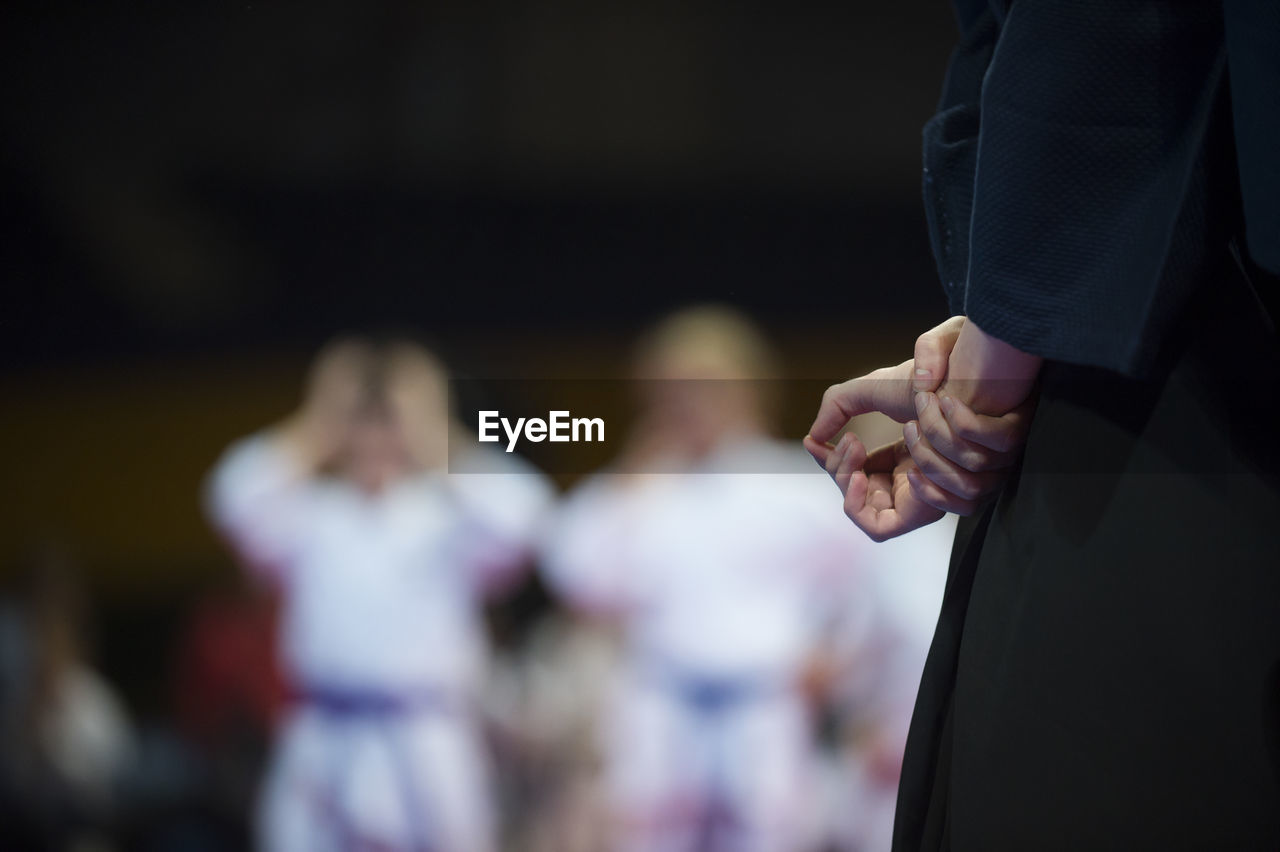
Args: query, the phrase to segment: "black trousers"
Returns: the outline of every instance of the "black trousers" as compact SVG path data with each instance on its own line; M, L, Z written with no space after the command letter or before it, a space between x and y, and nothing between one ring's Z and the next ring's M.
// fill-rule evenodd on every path
M895 850L1280 849L1280 450L1280 349L1274 329L1238 265L1204 287L1156 376L1140 381L1062 364L1047 364L1022 465L994 505L960 525L942 611L919 693L904 764L894 841Z

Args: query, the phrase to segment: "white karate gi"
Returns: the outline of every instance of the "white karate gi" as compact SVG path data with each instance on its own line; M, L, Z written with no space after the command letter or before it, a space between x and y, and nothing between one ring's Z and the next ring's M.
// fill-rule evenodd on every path
M708 819L718 824L719 849L784 851L799 845L813 753L810 712L794 686L828 619L845 603L866 539L844 516L831 483L799 446L752 438L725 445L695 472L633 476L601 474L576 489L547 533L541 562L553 587L577 607L616 615L623 620L628 660L607 727L608 780L615 810L632 828L627 834L633 847L666 850L702 848Z
M211 476L208 504L213 517L250 564L278 579L284 596L281 650L284 668L301 697L281 730L262 798L261 841L267 851L320 850L378 843L382 848L482 852L494 846L485 759L470 707L487 655L479 610L484 589L520 564L551 491L540 475L522 467L507 473L466 475L423 474L402 480L372 496L341 480L304 476L273 440L258 435L229 449Z

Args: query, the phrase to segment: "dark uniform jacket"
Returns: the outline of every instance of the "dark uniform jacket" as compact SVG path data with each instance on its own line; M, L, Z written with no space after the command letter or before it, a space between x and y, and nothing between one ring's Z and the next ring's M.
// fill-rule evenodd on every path
M957 0L961 39L950 64L938 113L924 128L924 196L935 256L953 314L966 314L986 331L1022 349L1054 360L1105 367L1131 376L1145 373L1220 244L1235 235L1247 262L1280 274L1280 2L1273 0L1021 0L1013 2ZM1260 288L1273 287L1265 272L1254 271Z
M900 782L894 844L896 851L1280 849L1280 446L1280 344L1274 314L1280 239L1280 0L960 0L957 13L963 37L950 66L938 115L926 126L924 193L936 261L952 307L1000 339L1048 359L1039 377L1036 408L1023 453L998 496L960 524L937 628L918 694Z

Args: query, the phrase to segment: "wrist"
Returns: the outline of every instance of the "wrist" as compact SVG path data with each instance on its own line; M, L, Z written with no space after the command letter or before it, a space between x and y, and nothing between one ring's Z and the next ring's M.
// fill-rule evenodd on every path
M949 360L943 390L955 396L978 413L993 416L1003 415L1020 405L1030 394L1043 362L1041 357L1027 353L986 333L972 320L968 320L961 331Z

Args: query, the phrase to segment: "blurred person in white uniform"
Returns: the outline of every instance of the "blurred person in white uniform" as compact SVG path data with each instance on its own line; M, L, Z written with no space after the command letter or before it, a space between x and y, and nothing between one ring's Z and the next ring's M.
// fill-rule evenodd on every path
M285 601L280 641L283 667L297 697L278 738L261 801L260 845L273 851L363 848L480 852L494 848L494 835L485 756L472 703L485 666L486 644L480 609L484 594L526 563L528 544L551 493L542 477L508 457L493 460L495 474L459 475L446 473L450 415L445 373L430 353L407 342L379 346L348 339L324 349L313 367L303 407L284 422L236 443L219 462L208 483L208 511L253 571L279 584Z
M574 490L546 537L541 561L552 587L573 607L620 624L626 661L605 721L606 784L620 850L756 850L776 852L806 847L815 753L812 712L798 686L811 656L836 618L862 618L845 605L863 552L872 545L850 532L839 507L830 505L822 478L805 473L802 448L768 438L768 378L776 375L768 347L748 321L725 309L708 307L680 312L659 325L642 347L637 370L644 414L615 468L592 477Z

